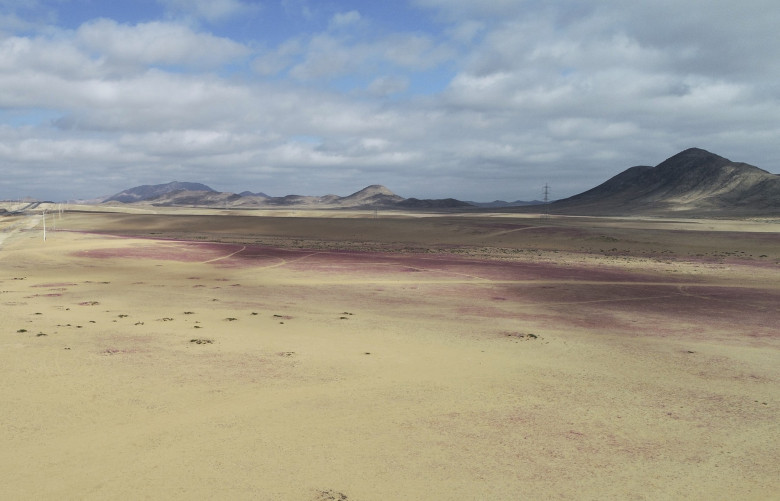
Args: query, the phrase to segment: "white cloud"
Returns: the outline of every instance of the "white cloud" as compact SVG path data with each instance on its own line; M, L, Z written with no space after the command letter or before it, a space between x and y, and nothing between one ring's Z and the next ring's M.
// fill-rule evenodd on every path
M241 44L205 33L198 33L185 26L172 23L154 22L139 24L134 26L122 25L112 20L100 19L83 25L77 30L76 37L77 43L110 64L121 66L176 65L200 68L217 67L248 55L250 51Z
M216 22L220 21L256 10L256 5L252 5L236 0L158 0L172 12L178 13L212 22Z
M369 84L368 89L369 93L376 96L387 96L405 91L409 87L409 82L408 78L397 76L383 76L375 79Z
M405 196L452 196L479 200L537 198L543 183L551 182L558 197L590 188L631 165L656 163L684 148L696 145L776 172L780 113L778 58L772 57L780 8L762 0L751 0L737 8L719 0L682 5L668 1L631 3L609 0L583 6L582 2L416 0L420 14L435 19L413 32L400 31L371 17L370 8L335 10L319 18L319 32L292 33L281 40L266 38L244 43L200 29L182 19L131 24L109 19L92 20L73 30L49 26L43 29L0 34L0 125L0 160L21 187L45 178L53 197L94 196L140 184L181 179L213 183L219 190L345 194L373 182L385 184ZM224 21L245 6L236 2L216 3L211 14L197 1L186 8L200 19ZM424 95L417 91L430 80L447 90ZM308 8L308 2L290 0L285 4L298 12ZM170 10L182 14L185 2L168 2Z
M437 66L446 61L454 58L455 52L445 44L437 44L428 36L413 34L400 34L377 42L383 56L389 61L401 67L419 70L425 70Z
M454 58L456 53L444 43L436 43L428 36L404 33L390 35L374 39L354 41L350 37L342 36L332 33L322 33L310 38L304 46L300 48L300 61L291 68L290 75L300 80L330 79L352 74L361 76L372 73L383 66L392 65L404 71L422 71L432 69ZM273 64L283 61L290 61L288 47L281 46L276 56L268 54L257 61L259 70L266 72L279 66Z
M350 11L341 13L334 14L328 26L332 29L340 29L352 25L359 23L362 18L359 12L355 10Z
M254 71L263 76L269 76L276 75L294 64L304 51L305 49L303 42L298 39L292 39L283 43L275 50L262 50L255 58L252 62L252 67Z

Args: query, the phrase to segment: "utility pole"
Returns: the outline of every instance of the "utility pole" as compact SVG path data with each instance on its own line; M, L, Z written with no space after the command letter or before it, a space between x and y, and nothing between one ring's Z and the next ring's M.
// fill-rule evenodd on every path
M550 191L549 186L547 183L544 185L544 189L543 193L544 197L543 199L545 208L544 218L549 218L549 195Z
M43 210L43 240L45 243L46 239L46 212L47 211Z

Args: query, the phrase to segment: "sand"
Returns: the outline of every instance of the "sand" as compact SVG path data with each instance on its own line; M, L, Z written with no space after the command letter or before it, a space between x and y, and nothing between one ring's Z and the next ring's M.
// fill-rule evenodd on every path
M778 330L780 295L780 236L768 223L602 220L385 214L376 221L371 214L184 214L66 213L44 243L35 216L0 218L0 386L3 402L0 412L0 478L7 499L288 499L292 500L481 499L770 499L780 490L780 337Z

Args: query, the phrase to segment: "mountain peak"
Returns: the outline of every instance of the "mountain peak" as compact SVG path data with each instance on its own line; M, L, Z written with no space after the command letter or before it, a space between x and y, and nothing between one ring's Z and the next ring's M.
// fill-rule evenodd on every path
M780 177L748 164L735 162L699 148L689 148L667 159L654 167L640 166L630 168L591 190L555 203L556 208L586 210L592 213L608 214L625 213L673 213L708 214L731 213L749 214L776 213L780 207Z
M665 160L656 167L663 171L668 168L681 169L687 169L705 166L709 167L720 166L732 163L729 159L720 156L703 149L697 148L689 148Z
M183 182L173 181L169 183L154 185L142 185L120 192L105 199L104 202L115 201L129 203L154 199L176 191L198 191L215 192L217 191L203 184L199 183Z
M376 185L370 185L363 189L348 196L350 198L354 197L357 198L373 197L374 196L381 195L393 197L397 195L383 185L374 184Z

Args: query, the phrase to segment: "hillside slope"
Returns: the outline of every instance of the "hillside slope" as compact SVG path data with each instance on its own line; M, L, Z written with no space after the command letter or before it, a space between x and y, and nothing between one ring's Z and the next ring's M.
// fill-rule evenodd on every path
M654 167L644 166L632 167L594 188L569 198L557 201L548 206L551 211L568 214L580 213L594 215L665 214L694 215L759 215L780 213L780 177L752 165L735 162L702 149L692 148L680 152Z
M131 203L152 200L177 192L186 191L208 192L215 193L215 190L201 183L195 183L174 181L166 184L138 186L130 189L124 190L103 200L103 202L108 202L115 201L125 203Z

